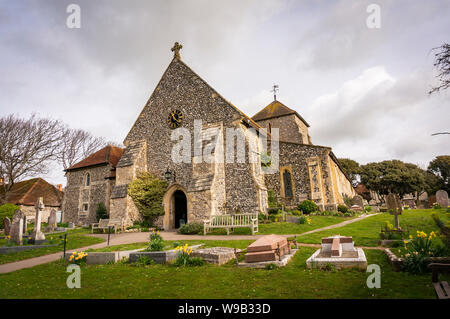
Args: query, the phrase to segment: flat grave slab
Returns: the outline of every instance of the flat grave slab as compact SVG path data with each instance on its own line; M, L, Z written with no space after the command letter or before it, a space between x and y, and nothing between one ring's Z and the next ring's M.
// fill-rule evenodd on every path
M291 252L281 257L281 260L270 261L250 262L242 262L237 264L237 267L250 268L256 268L263 269L269 265L274 264L279 267L281 267L286 266L286 265L292 258L298 250L299 249L291 249Z
M285 237L277 235L268 235L260 238L248 246L247 250L247 254L245 256L245 262L250 263L252 262L279 261L284 255L289 254L290 247L289 247L287 239Z
M198 257L203 258L206 262L220 265L224 264L233 259L235 259L234 248L224 247L211 247L213 248L196 249L192 251L191 256L194 257ZM238 249L235 251L239 252L242 250Z

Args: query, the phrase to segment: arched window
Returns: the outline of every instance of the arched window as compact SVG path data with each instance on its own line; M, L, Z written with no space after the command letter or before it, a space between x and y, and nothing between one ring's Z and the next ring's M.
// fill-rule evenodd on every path
M292 183L292 179L291 174L288 170L284 170L283 175L284 193L285 198L292 198L293 196Z
M91 182L90 178L90 174L88 172L86 175L85 185L88 186L90 186L90 182Z

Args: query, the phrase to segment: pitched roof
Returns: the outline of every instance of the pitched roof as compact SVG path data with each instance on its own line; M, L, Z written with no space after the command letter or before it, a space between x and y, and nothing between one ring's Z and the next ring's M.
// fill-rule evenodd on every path
M266 129L262 127L251 118L226 99L194 71L184 62L180 58L174 57L166 69L159 81L155 89L149 98L147 102L127 135L124 141L124 145L129 138L130 134L135 126L137 125L139 119L140 119L153 96L156 90L160 85L171 66L175 63L179 63L182 65L190 72L207 86L216 94L223 100L235 111L239 113L242 117L242 121L255 128L261 133L265 134L270 137L270 133Z
M251 118L255 121L259 121L277 117L285 116L295 114L299 119L303 121L306 126L309 127L309 125L296 111L291 109L282 103L276 100L272 102Z
M66 171L82 168L98 165L105 164L110 164L115 168L123 153L124 149L110 145L107 146L96 152L79 162L66 169Z
M56 207L60 207L62 203L63 193L57 189L54 185L50 184L41 178L33 178L33 179L22 181L14 184L10 190L7 195L6 202L12 204L21 205L34 206L36 202L39 197L43 197L44 205L49 206ZM4 188L0 186L0 195L4 193Z

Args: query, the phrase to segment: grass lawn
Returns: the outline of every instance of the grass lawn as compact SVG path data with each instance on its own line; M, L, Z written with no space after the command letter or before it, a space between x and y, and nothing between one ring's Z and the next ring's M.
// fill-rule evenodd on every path
M321 238L337 234L345 236L352 236L355 242L355 245L362 246L378 246L379 234L386 221L388 221L392 224L394 224L394 216L387 213L382 213L345 226L329 230L322 231L304 236L298 237L299 242L308 243L321 243ZM400 227L404 230L408 230L413 236L417 230L422 230L427 233L434 231L438 231L438 229L431 217L431 212L438 212L441 219L444 223L448 221L449 218L443 209L437 210L428 209L424 210L406 210L399 217Z
M63 244L62 239L59 239L59 237L64 235L64 233L57 233L59 234L50 235L46 236L46 239L52 242L57 242L61 243L57 246L50 247L34 249L25 251L7 254L0 255L0 264L3 264L22 260L63 251ZM85 236L84 234L89 233L89 230L83 229L75 229L67 232L67 244L66 249L68 250L91 245L99 243L106 241L101 238Z
M310 216L311 222L310 224L300 224L285 222L269 223L267 224L259 223L259 230L258 235L263 234L300 234L312 230L336 224L352 219L357 217L346 217L324 216ZM237 235L251 235L251 231L250 228L236 228L234 232L230 232L230 235L234 234ZM206 235L226 235L226 229L214 229Z
M5 274L0 274L0 298L212 298L216 299L227 298L291 298L295 299L306 298L435 298L430 274L416 275L393 271L382 251L374 250L365 250L369 264L378 264L381 268L381 289L369 289L366 285L368 273L356 270L327 271L306 269L305 261L316 249L302 246L291 262L285 267L273 270L238 268L230 264L222 266L206 265L201 267L179 268L162 265L154 265L137 267L130 264L98 265L83 265L81 272L81 289L69 289L66 285L67 276L66 265L59 261ZM218 245L245 248L250 241L187 241L190 245L203 242L210 246Z

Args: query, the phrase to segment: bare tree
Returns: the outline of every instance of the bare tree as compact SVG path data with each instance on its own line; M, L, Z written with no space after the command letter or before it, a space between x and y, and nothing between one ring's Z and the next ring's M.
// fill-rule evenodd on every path
M439 85L433 88L429 92L429 94L450 88L450 45L446 43L443 44L443 45L432 49L437 52L435 54L435 61L434 65L439 72L437 76L439 81Z
M87 157L102 147L106 145L106 144L103 138L95 137L90 133L86 131L79 129L71 129L65 126L62 136L60 146L60 150L57 155L57 159L62 166L66 169L70 167L81 160Z
M123 143L118 142L114 141L109 141L105 144L121 148L124 148L125 147Z
M20 180L26 177L47 173L47 166L49 162L55 159L59 147L59 143L63 132L63 127L60 121L50 119L40 118L33 114L29 119L19 118L11 114L5 117L0 118L0 176L3 180L3 185L4 191L2 200L5 201L8 193L16 181Z

